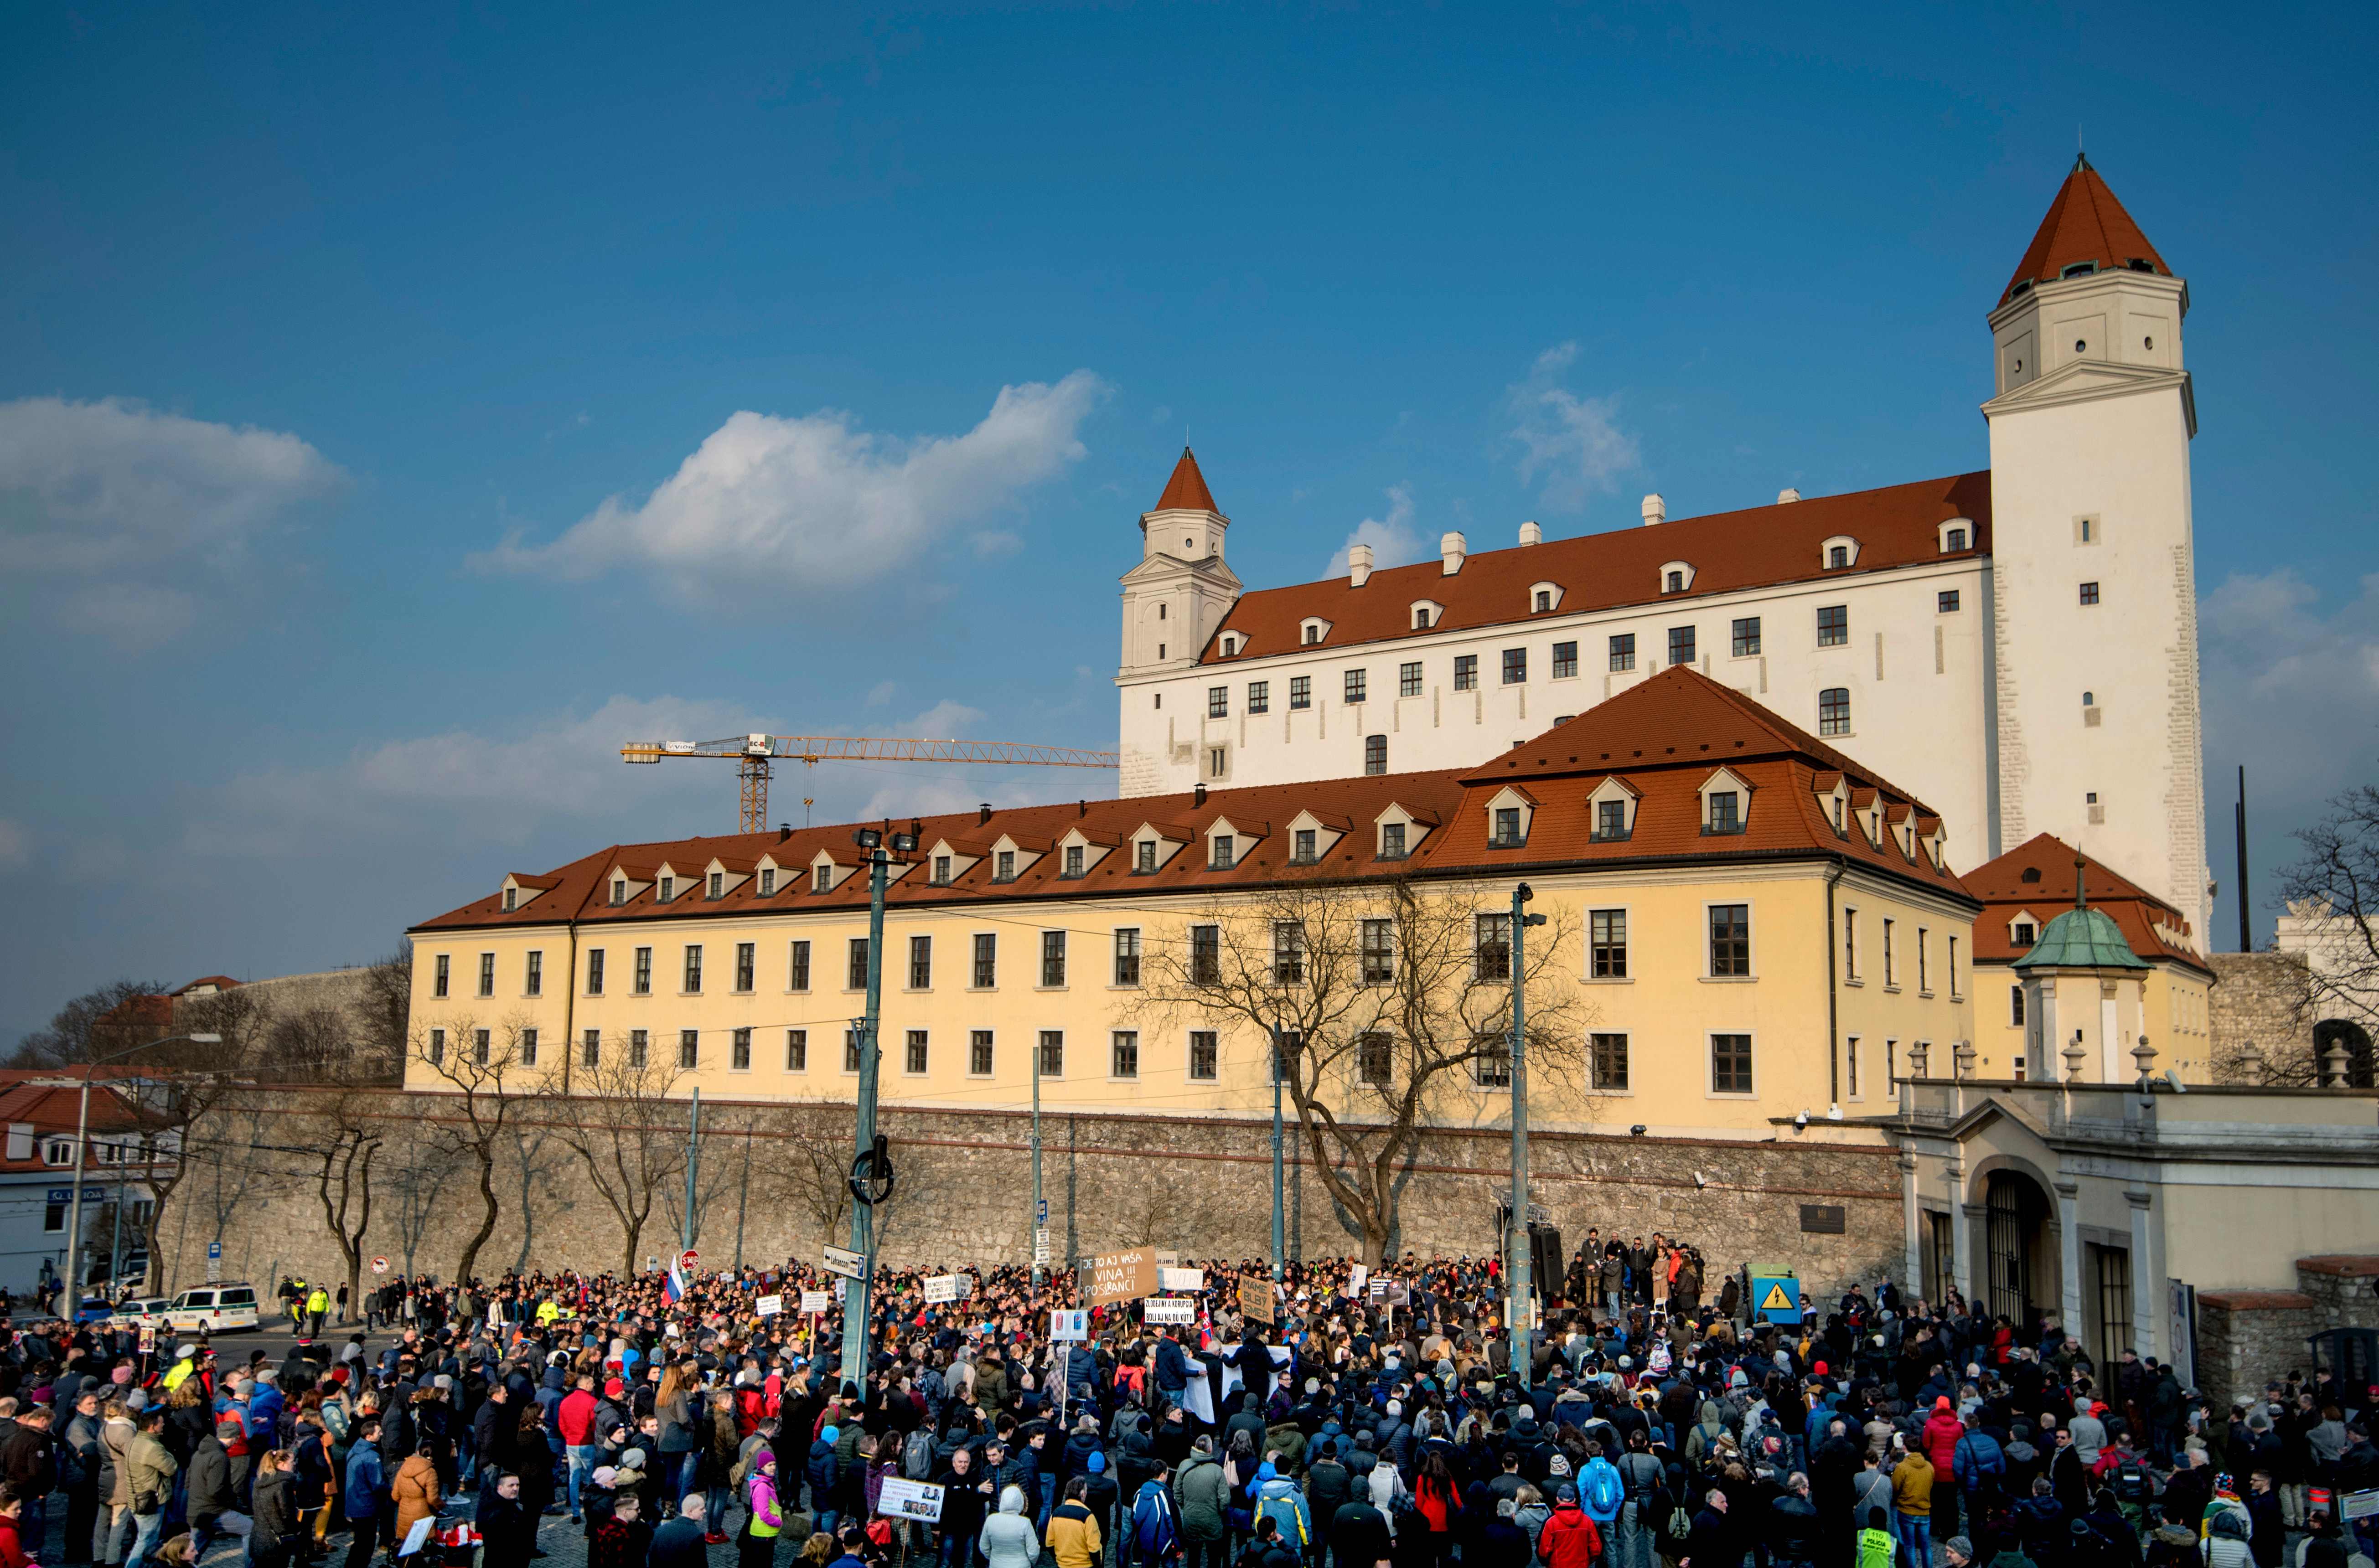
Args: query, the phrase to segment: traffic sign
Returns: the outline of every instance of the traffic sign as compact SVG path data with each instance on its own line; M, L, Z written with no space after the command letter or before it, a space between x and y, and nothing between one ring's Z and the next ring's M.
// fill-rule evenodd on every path
M218 1242L209 1242L206 1265L206 1279L209 1284L220 1283L222 1272L222 1244Z
M1045 1197L1036 1200L1036 1225L1045 1227L1048 1220L1048 1203Z
M700 1260L698 1251L690 1248L681 1253L678 1261L681 1272L689 1276L694 1273L698 1267Z
M824 1248L823 1265L827 1272L855 1280L863 1277L865 1271L865 1259L863 1253L827 1245Z
M390 1261L385 1256L374 1256L370 1261L370 1267L373 1273L378 1274L384 1274L388 1272L390 1268Z
M1033 1261L1039 1266L1048 1264L1051 1257L1049 1230L1045 1226L1036 1228L1034 1235Z

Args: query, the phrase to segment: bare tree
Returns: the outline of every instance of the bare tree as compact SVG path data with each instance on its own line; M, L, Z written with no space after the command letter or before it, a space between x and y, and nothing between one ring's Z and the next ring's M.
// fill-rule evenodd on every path
M317 1165L315 1186L324 1217L345 1262L349 1301L360 1303L366 1240L370 1225L374 1200L373 1164L385 1140L369 1100L355 1091L344 1091L332 1095L314 1108L309 1147Z
M359 1076L358 1080L401 1084L411 1043L409 1023L412 959L410 944L405 944L391 956L368 966L364 973L365 995L361 1004L360 1067L368 1067L368 1077Z
M441 1210L441 1199L451 1181L464 1167L450 1140L417 1122L406 1122L392 1133L381 1167L394 1212L394 1223L406 1276L416 1273L416 1257L427 1240L429 1229Z
M348 1080L354 1074L357 1056L353 1019L342 1008L318 1005L276 1014L264 1028L258 1058L251 1066L260 1079L305 1083Z
M534 1095L520 1057L522 1025L513 1019L485 1026L465 1016L448 1026L421 1028L412 1043L413 1059L436 1084L446 1104L431 1116L430 1127L445 1149L476 1182L481 1205L478 1225L464 1239L453 1279L460 1285L473 1280L479 1253L492 1236L502 1212L495 1182L498 1164L517 1133L514 1122Z
M143 1228L149 1263L149 1289L162 1289L164 1225L172 1200L197 1167L184 1152L202 1140L198 1134L237 1094L237 1074L257 1054L272 1021L270 1009L252 993L240 987L185 1001L175 1023L177 1033L214 1033L220 1040L208 1043L187 1043L162 1048L153 1055L173 1058L161 1064L143 1060L139 1078L116 1080L115 1088L131 1095L151 1129L148 1144L160 1157L150 1164L147 1183L152 1200Z
M123 1043L170 1033L171 1002L163 997L166 987L158 982L121 980L92 989L63 1005L45 1026L23 1035L6 1065L16 1067L42 1067L84 1063ZM136 1019L148 1031L120 1041L114 1038Z
M740 1165L726 1139L706 1133L694 1173L691 1225L687 1224L685 1165L682 1157L677 1165L677 1180L664 1184L661 1192L661 1208L664 1221L676 1231L678 1237L699 1240L712 1213L723 1206L728 1193L738 1183ZM685 1148L683 1130L678 1133L681 1153Z
M1139 1010L1204 1022L1219 1034L1255 1040L1260 1075L1274 1053L1315 1175L1371 1265L1378 1265L1398 1235L1401 1198L1425 1128L1503 1120L1509 1099L1473 1091L1510 1083L1512 949L1508 887L1396 879L1365 884L1302 881L1239 896L1219 895L1191 918L1192 941L1167 945L1145 964ZM1565 912L1547 907L1547 924L1528 934L1521 972L1528 998L1528 1050L1542 1096L1554 1104L1584 1081L1578 1029L1584 1007L1569 976L1576 932Z
M839 1245L847 1228L851 1200L848 1178L853 1155L854 1107L833 1104L797 1104L765 1107L756 1114L760 1135L772 1142L762 1189L808 1220L826 1242Z
M570 1092L562 1093L555 1078L543 1100L552 1117L555 1135L586 1171L591 1188L611 1211L622 1231L622 1275L636 1272L641 1241L656 1207L682 1177L686 1160L685 1104L670 1098L682 1075L674 1056L613 1042L591 1063L580 1061Z
M2367 1088L2373 1083L2373 1028L2379 1025L2379 788L2365 784L2333 798L2327 818L2295 834L2303 853L2281 874L2281 896L2290 911L2305 923L2308 939L2303 966L2293 974L2302 989L2297 1002L2299 1023L2313 1022L2310 1051L2297 1046L2263 1056L2258 1076L2265 1082L2312 1085L2333 1081L2329 1055L2342 1051L2344 1083Z
M525 1132L514 1141L521 1191L520 1215L521 1237L513 1272L525 1275L530 1272L540 1192L549 1198L555 1196L553 1182L556 1163L551 1149L552 1136L547 1129Z

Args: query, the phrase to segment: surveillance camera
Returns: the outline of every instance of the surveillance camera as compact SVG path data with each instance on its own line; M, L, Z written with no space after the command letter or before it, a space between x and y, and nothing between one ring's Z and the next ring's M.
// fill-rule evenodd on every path
M1648 1129L1645 1124L1633 1124L1629 1130L1631 1136L1639 1138L1645 1136Z
M1697 1170L1693 1173L1694 1180L1697 1188L1706 1188L1709 1183L1709 1179L1705 1174Z
M1793 1121L1793 1125L1796 1130L1805 1130L1808 1124L1809 1119L1805 1111L1797 1112Z

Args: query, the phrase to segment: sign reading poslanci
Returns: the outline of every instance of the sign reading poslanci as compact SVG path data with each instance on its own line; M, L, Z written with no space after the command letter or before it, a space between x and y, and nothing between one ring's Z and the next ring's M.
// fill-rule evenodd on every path
M1141 1248L1093 1257L1090 1261L1087 1300L1094 1307L1138 1298L1155 1294L1159 1288L1158 1266L1154 1250Z
M1239 1279L1239 1308L1243 1317L1270 1325L1276 1321L1273 1283L1266 1277L1254 1274L1242 1274Z

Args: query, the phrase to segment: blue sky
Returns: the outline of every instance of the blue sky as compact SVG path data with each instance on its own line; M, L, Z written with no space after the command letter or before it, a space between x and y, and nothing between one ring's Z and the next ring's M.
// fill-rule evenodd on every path
M412 922L603 843L731 826L726 766L622 767L619 742L761 729L1112 742L1117 578L1186 433L1234 525L1230 558L1251 585L1316 577L1356 529L1421 542L1455 526L1498 544L1532 515L1555 536L1629 525L1653 488L1676 516L1983 466L1990 306L2084 136L2094 161L2191 288L2210 797L2228 905L2229 766L2253 759L2263 872L2325 793L2369 778L2379 705L2379 557L2366 448L2374 408L2373 35L2353 8L2166 7L2150 28L2107 7L1170 6L18 8L0 55L0 580L9 744L0 757L0 1037L107 977L270 973L371 959ZM779 781L778 813L898 811L1069 792L1073 776L843 767Z

